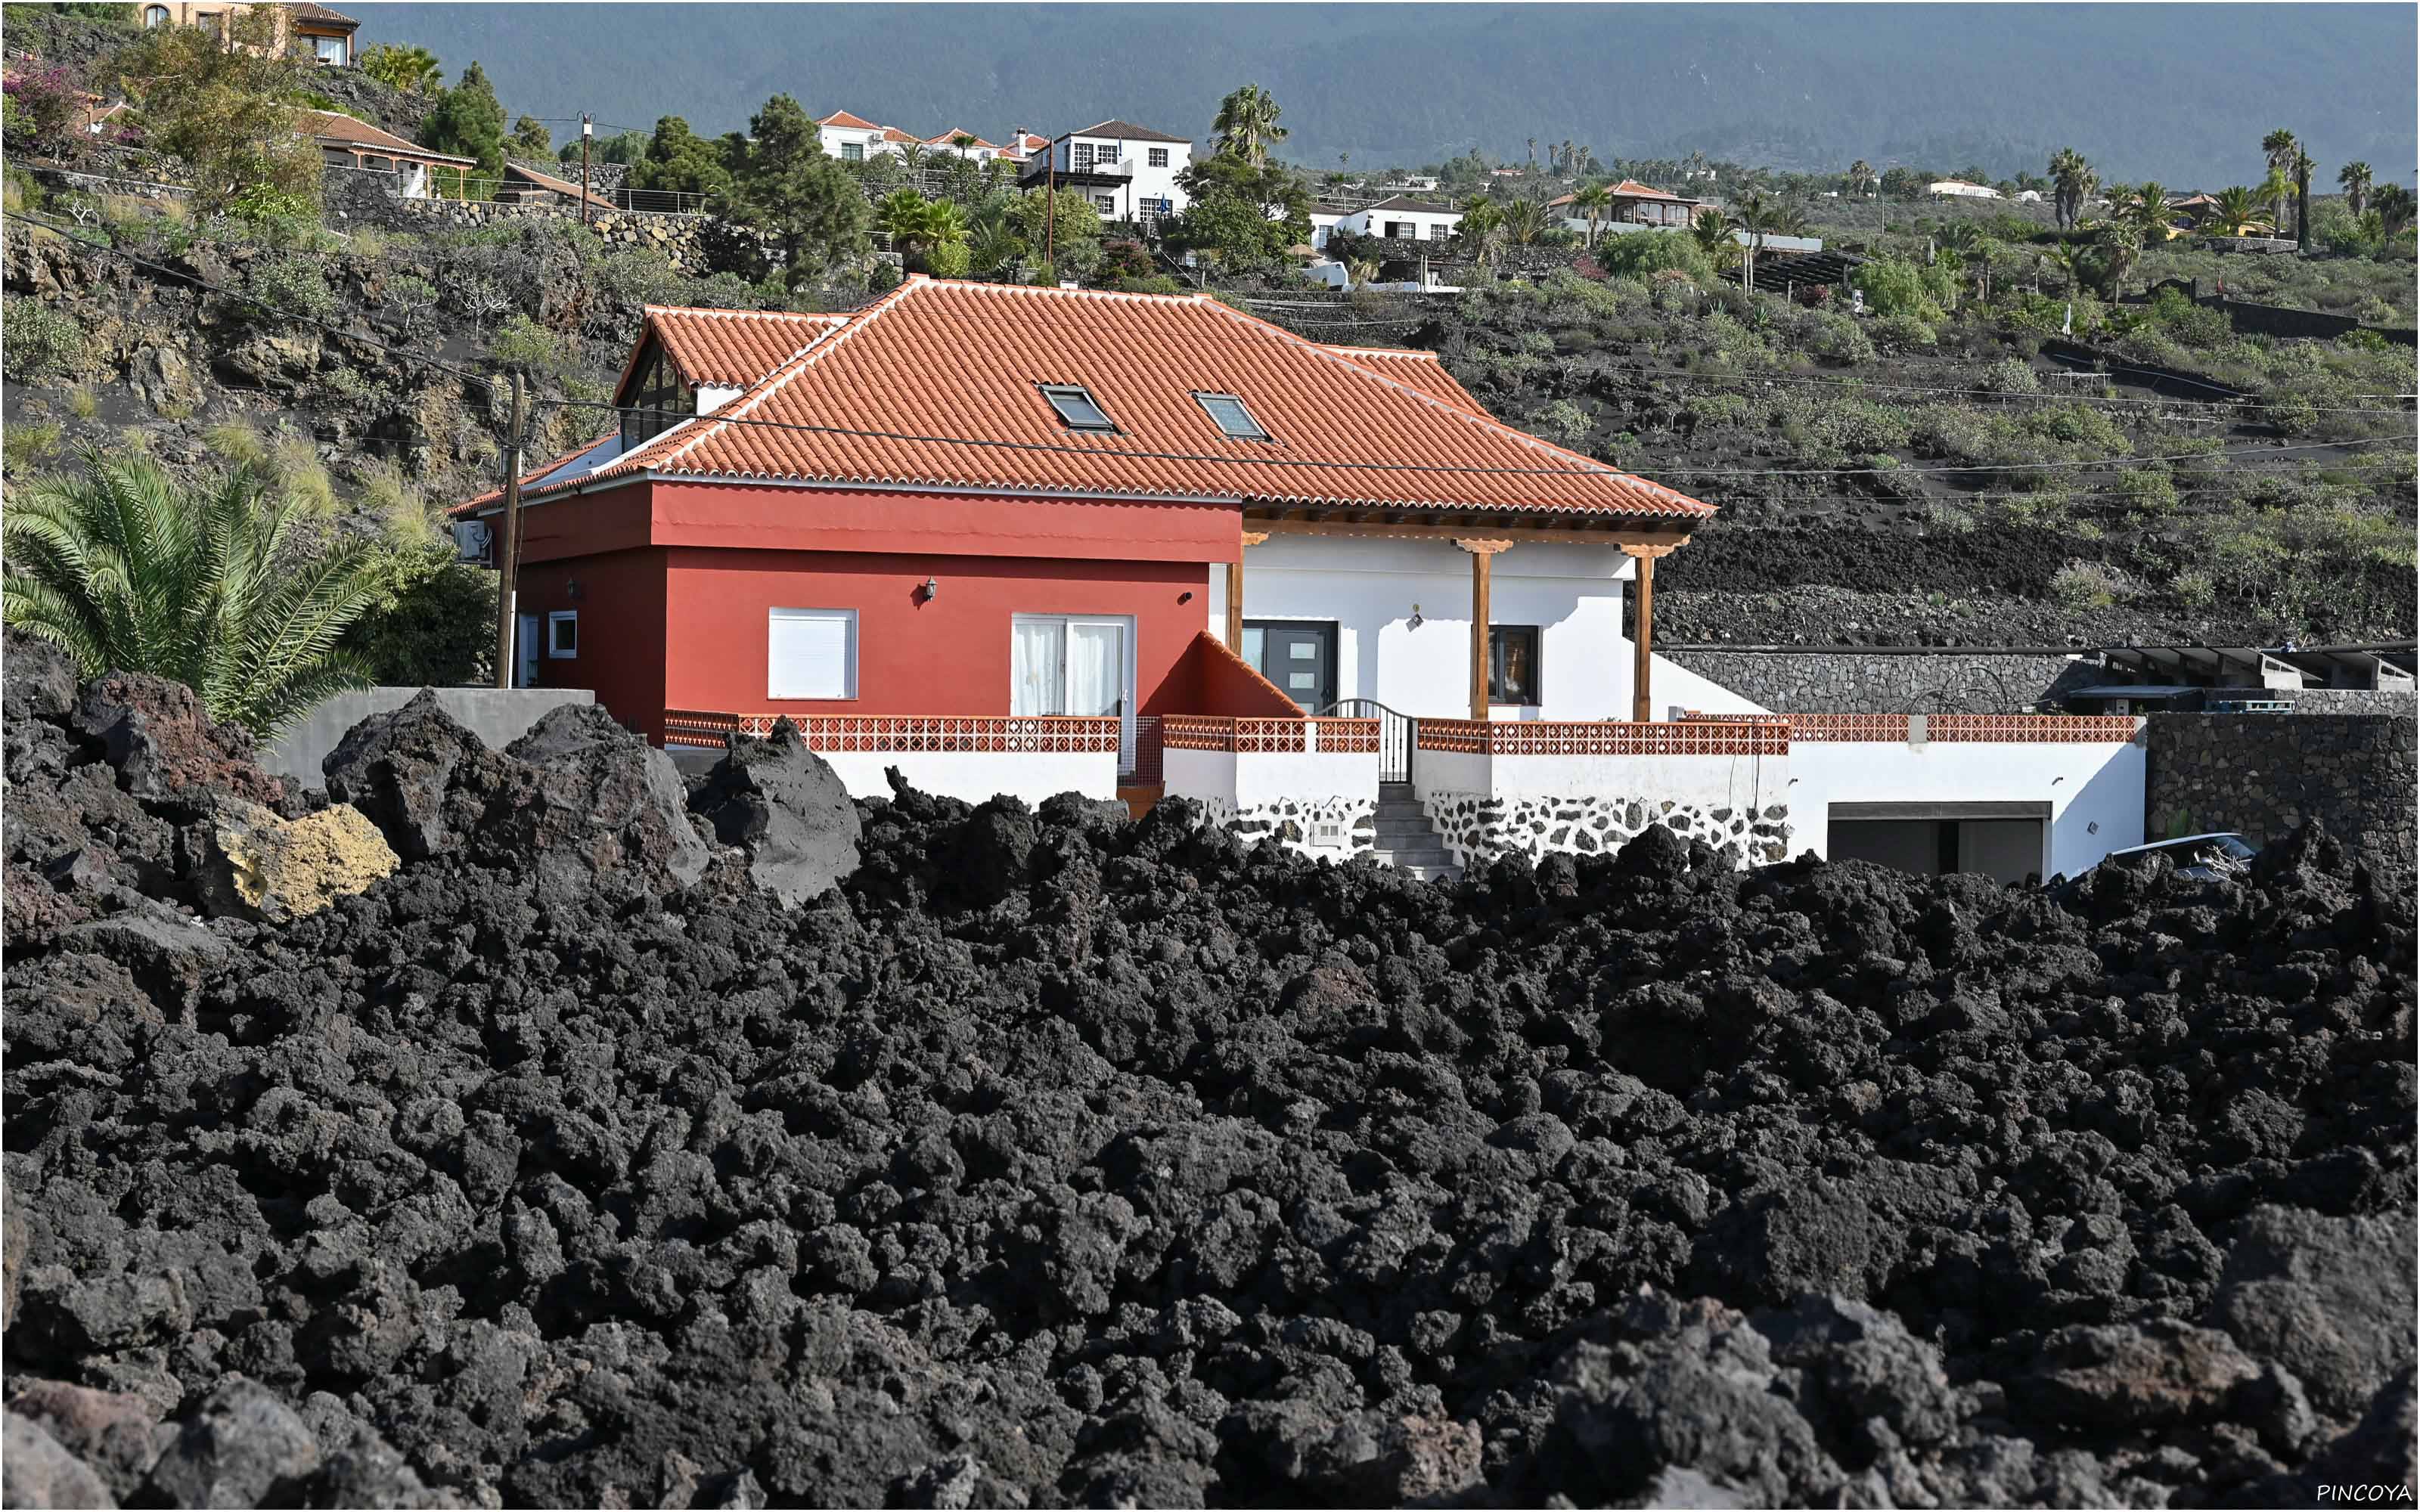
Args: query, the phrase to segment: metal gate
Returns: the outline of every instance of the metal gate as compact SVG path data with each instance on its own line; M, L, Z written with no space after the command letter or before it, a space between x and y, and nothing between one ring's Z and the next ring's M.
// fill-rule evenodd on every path
M1380 723L1380 748L1379 780L1383 783L1402 783L1410 781L1413 755L1416 746L1416 720L1371 699L1349 699L1339 701L1320 712L1325 717L1376 718Z

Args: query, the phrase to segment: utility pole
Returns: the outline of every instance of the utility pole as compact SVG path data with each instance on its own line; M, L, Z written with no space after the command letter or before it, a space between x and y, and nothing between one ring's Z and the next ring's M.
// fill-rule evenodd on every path
M1051 270L1050 277L1054 285L1058 283L1058 274L1055 266L1055 193L1056 146L1054 141L1047 149L1046 215L1046 263Z
M502 536L497 550L500 569L498 600L496 687L509 688L515 686L516 657L518 547L521 464L521 440L524 424L524 378L517 368L513 373L510 430L504 452L505 472L503 513L498 526Z
M590 156L593 134L593 120L588 113L583 113L582 119L582 199L581 215L582 226L586 226L590 221L591 171Z

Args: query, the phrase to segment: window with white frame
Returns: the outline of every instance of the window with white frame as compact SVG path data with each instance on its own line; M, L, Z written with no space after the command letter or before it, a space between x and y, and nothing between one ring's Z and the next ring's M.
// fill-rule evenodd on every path
M768 611L768 698L777 700L848 700L857 697L858 629L855 609L772 608Z
M1013 615L1012 714L1018 717L1131 715L1131 647L1133 621L1125 616Z
M1071 147L1073 171L1088 171L1094 165L1096 150L1094 144L1087 142L1077 142Z
M578 610L550 611L547 648L550 659L576 659L578 653Z

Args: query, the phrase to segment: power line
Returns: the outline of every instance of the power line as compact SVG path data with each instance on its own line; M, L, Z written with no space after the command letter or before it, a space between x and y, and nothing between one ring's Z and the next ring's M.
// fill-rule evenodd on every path
M1125 449L988 438L946 437L799 422L707 415L693 418L706 424L905 442L1154 460L1192 461L1280 467L1466 475L1604 477L1666 472L1696 477L1864 476L1991 472L2127 465L2156 461L2202 461L2228 455L2305 451L2402 440L2401 437L2362 438L2341 441L2156 455L1924 467L1738 470L1650 467L1617 469L1608 464L1579 468L1505 468L1409 463L1368 463ZM494 394L498 381L486 374L452 365L319 318L291 312L269 301L141 257L20 211L0 211L0 217L33 224L72 241L221 296L238 300L482 386ZM641 412L639 408L565 396L553 401L562 408L597 410L619 415Z

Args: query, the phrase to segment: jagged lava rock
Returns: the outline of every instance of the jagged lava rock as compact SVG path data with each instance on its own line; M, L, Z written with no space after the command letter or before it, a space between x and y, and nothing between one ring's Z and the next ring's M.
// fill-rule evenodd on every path
M785 717L776 721L767 739L737 735L689 801L691 810L707 820L720 842L745 852L750 878L788 903L799 903L822 893L856 870L861 826L856 807L838 777L821 757L807 749L795 725Z

